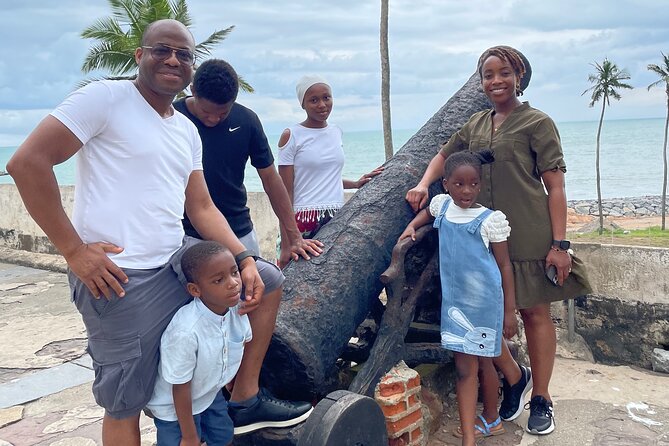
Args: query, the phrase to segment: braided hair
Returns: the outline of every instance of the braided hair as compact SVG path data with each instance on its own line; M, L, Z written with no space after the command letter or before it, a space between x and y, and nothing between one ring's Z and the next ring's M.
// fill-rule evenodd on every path
M459 151L447 157L444 166L444 179L448 179L456 169L464 165L470 166L476 169L481 176L482 172L482 165L492 163L494 160L494 152L489 149L484 149L478 152L466 151Z
M481 79L483 78L482 71L483 64L489 57L494 56L509 63L513 69L517 77L516 94L517 96L521 96L523 92L520 87L520 81L526 73L526 68L522 58L516 50L511 47L502 45L489 48L483 52L478 61L477 70Z

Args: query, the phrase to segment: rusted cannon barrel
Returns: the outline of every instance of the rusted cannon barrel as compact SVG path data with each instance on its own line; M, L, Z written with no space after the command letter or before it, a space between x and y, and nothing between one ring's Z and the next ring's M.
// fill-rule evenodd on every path
M390 255L399 235L414 214L404 199L406 192L419 181L429 162L437 152L439 145L443 143L468 120L472 114L490 106L481 89L478 74L474 73L464 85L385 165L385 172L359 190L328 224L318 233L318 238L326 244L325 252L319 257L308 262L303 261L291 264L285 269L286 281L284 297L277 321L277 325L263 369L262 381L280 396L287 398L318 399L337 387L337 373L336 362L358 325L364 320L383 287L379 278L390 262ZM531 66L522 54L527 71L521 82L521 88L525 90L531 77Z
M337 386L336 361L359 324L363 321L383 287L378 277L389 265L391 252L402 230L414 215L404 198L407 191L419 181L429 162L443 143L468 120L472 114L489 106L487 99L481 90L478 75L474 74L465 84L385 165L385 171L358 191L327 225L319 232L318 237L326 246L323 255L309 262L301 261L289 265L284 272L287 278L276 328L263 370L262 381L278 395L287 398L309 400L322 397Z

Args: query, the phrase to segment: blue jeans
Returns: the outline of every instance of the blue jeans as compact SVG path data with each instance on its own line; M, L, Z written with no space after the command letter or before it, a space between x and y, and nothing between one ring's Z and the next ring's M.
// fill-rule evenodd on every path
M228 414L228 406L222 392L218 392L214 401L204 412L193 416L196 428L201 440L206 442L207 446L226 446L232 443L233 435L233 424L231 419ZM154 418L154 422L157 429L157 446L179 446L182 437L180 427L178 421L169 422Z

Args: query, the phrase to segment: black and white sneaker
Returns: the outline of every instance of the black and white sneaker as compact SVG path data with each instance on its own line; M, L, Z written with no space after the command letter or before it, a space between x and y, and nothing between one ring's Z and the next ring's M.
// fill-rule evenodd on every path
M527 425L526 430L529 433L537 435L543 435L551 433L555 428L553 412L553 404L542 396L538 395L529 400L531 401L525 407L529 406L530 414Z
M228 408L229 413L234 425L234 435L246 434L262 428L275 427L288 427L293 426L307 419L313 409L310 403L306 402L297 402L281 400L274 397L270 392L265 389L261 388L258 394L258 400L249 407L235 407L231 404Z
M509 385L505 379L502 380L502 389L503 399L499 411L500 417L505 421L512 421L519 417L523 410L524 397L532 388L533 384L531 372L531 368L520 365L521 377L519 381L513 385Z

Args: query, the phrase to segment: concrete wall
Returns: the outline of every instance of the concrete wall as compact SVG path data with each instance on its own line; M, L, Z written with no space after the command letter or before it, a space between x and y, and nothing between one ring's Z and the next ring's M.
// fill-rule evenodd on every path
M11 184L0 184L0 246L9 248L41 253L56 253L55 249L46 237L43 232L32 219L25 208L15 185ZM60 188L61 200L67 213L71 215L74 198L74 186L65 186Z
M11 184L0 184L0 247L4 247L42 253L56 253L55 249L46 237L44 233L35 223L25 209L15 185ZM248 197L248 203L259 240L262 256L269 260L276 260L276 240L279 232L278 221L273 212L267 196L264 192L249 192ZM71 216L74 200L74 186L62 186L60 189L62 202L67 214ZM348 199L351 194L347 194Z
M595 294L630 301L636 301L647 304L652 304L656 303L669 304L669 249L661 248L615 245L583 244L575 244L576 255L584 261Z
M632 301L669 304L669 249L610 245L586 244L575 244L576 254L585 262L595 294ZM0 247L4 247L42 253L55 253L54 248L26 211L14 184L1 184L0 189ZM278 232L278 222L272 210L266 194L261 192L250 192L248 199L248 204L259 239L262 255L266 258L272 260L276 258L276 239ZM74 198L74 186L65 186L60 188L63 205L67 213L71 215Z

